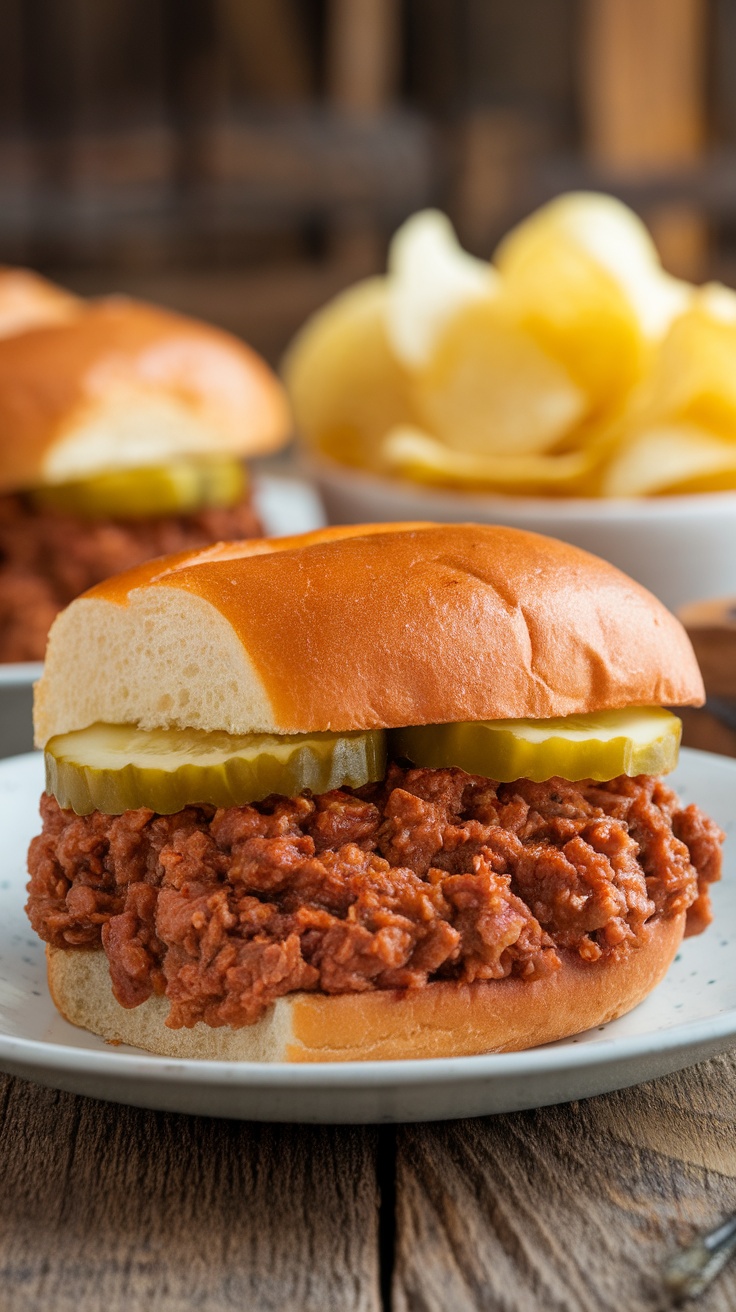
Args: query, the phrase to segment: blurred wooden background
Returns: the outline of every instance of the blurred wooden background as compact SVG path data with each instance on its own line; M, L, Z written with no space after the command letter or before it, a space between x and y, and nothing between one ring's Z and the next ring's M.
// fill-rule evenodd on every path
M594 186L617 191L651 221L669 267L697 278L736 268L736 4L731 0L63 0L0 0L0 261L33 264L82 291L125 289L204 315L241 332L274 359L306 313L352 279L382 266L389 232L412 210L432 202L449 209L469 247L487 255L506 227L535 204L565 187Z

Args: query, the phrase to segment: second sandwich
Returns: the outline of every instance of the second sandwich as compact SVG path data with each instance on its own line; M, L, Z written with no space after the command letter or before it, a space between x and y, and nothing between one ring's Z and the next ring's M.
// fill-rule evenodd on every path
M50 624L58 610L97 581L156 555L187 550L226 538L252 536L260 532L242 459L274 449L288 437L288 411L279 383L264 362L238 339L206 324L121 296L85 302L25 270L0 269L0 662L41 660Z

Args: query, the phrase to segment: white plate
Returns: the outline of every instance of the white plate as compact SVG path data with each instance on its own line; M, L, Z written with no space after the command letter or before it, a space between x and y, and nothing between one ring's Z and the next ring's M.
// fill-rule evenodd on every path
M664 983L638 1009L620 1020L565 1042L526 1052L444 1060L292 1066L162 1059L125 1047L114 1048L63 1021L54 1010L47 991L43 947L30 930L23 912L26 848L37 827L37 804L42 785L42 762L37 754L0 762L0 831L4 837L0 880L0 1069L69 1091L150 1108L268 1121L357 1122L397 1122L464 1117L545 1105L606 1092L667 1073L727 1048L736 1037L736 761L685 750L674 781L683 799L699 801L732 836L726 847L724 881L715 890L715 923L705 934L685 942Z

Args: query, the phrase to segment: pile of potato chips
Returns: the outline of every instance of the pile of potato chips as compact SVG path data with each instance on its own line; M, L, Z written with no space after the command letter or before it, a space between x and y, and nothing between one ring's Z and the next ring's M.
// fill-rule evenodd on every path
M314 448L345 464L443 486L520 495L623 497L736 488L736 293L716 284L698 288L665 274L646 228L626 206L604 195L577 193L558 198L525 220L502 241L489 265L461 250L449 221L437 211L425 211L408 220L392 240L387 275L362 282L338 296L307 323L288 352L284 371L301 436Z

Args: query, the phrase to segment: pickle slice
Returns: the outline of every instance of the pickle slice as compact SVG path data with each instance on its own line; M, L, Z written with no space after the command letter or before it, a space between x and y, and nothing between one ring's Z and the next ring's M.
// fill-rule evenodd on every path
M404 757L419 766L435 768L453 766L503 783L524 777L537 783L558 776L572 781L587 778L601 782L622 775L660 775L676 767L682 726L678 717L660 708L626 708L617 710L551 719L525 719L470 722L412 727L392 731L390 745L392 755Z
M294 796L306 788L317 794L342 786L357 787L384 777L386 764L386 736L383 730L337 734L329 732L293 735L252 734L241 736L187 729L143 731L134 726L101 724L50 739L45 749L46 791L54 795L61 807L83 815L96 811L115 815L144 806L162 814L174 814L189 804L208 803L223 807L242 805L275 794Z
M234 505L244 494L247 480L243 466L231 457L204 460L182 461L163 466L113 471L82 480L36 488L29 494L36 508L75 515L84 518L137 518L186 513L205 508Z

